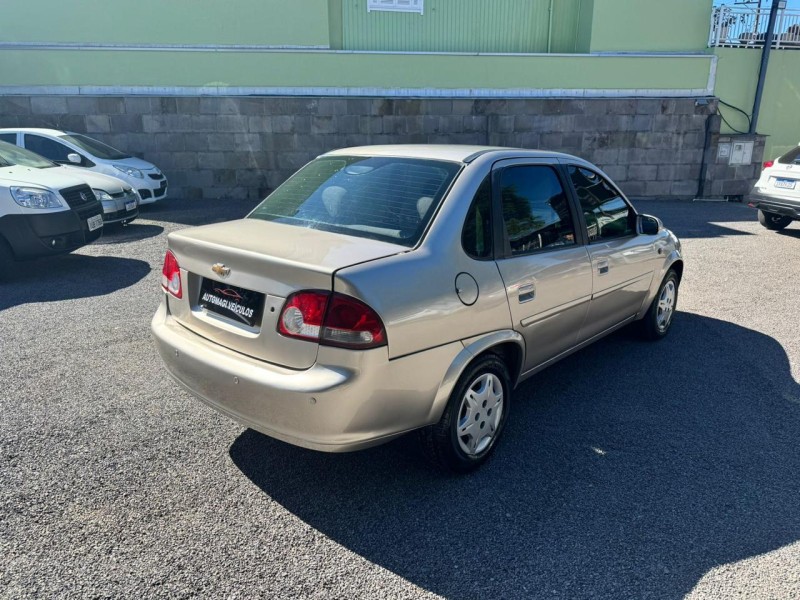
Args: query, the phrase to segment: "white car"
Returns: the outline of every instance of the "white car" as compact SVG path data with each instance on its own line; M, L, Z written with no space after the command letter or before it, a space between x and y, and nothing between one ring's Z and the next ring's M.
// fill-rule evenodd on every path
M23 165L11 163L0 155L0 279L12 269L15 261L23 260L70 252L95 240L102 234L103 227L102 206L88 184L73 171L56 166L51 162L37 157L42 162Z
M103 209L103 221L105 225L116 223L126 224L132 222L139 214L139 198L137 192L121 179L73 166L59 165L26 149L0 141L0 158L4 163L37 169L52 168L67 172L86 183L91 187L96 198L101 202Z
M153 164L116 149L104 143L82 134L50 129L24 128L0 128L0 140L28 149L59 164L77 166L121 179L138 192L141 204L147 204L162 200L167 196L167 179L159 169Z
M758 209L759 222L769 230L782 230L794 220L800 221L800 145L775 160L765 162L763 171L748 199L749 206Z

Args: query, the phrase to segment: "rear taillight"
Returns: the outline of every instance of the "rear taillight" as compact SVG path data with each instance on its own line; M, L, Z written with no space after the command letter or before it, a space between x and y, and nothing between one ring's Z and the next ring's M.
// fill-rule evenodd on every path
M288 337L316 341L320 344L355 349L362 349L378 347L386 344L386 334L381 319L374 310L359 300L342 294L319 291L302 291L291 295L284 305L278 325L279 332Z
M772 167L774 165L774 161L770 160L771 161L767 161L763 162L763 167L764 169Z
M171 294L178 299L182 299L182 289L180 273L180 268L177 259L171 251L167 249L162 270L162 288L167 292Z

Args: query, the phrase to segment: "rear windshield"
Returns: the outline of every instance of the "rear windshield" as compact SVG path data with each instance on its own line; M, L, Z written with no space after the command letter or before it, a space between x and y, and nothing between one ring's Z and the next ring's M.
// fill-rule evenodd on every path
M779 162L785 164L800 164L800 146L799 146L789 151L789 152L781 157L780 156Z
M363 157L334 156L318 158L304 167L278 188L252 211L249 217L385 241L412 247L418 242L442 198L460 169L460 164L451 162L389 157Z
M131 158L131 155L122 152L95 139L79 134L62 135L60 138L77 146L93 156L101 159L112 160L118 160Z

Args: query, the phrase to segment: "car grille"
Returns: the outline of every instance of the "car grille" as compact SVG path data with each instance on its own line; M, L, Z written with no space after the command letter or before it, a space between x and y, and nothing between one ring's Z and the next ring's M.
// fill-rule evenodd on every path
M60 193L66 201L70 208L77 208L96 202L97 200L89 185L80 185L60 190Z
M154 180L159 180L164 179L164 175L159 173L160 174L148 174L148 178L149 177Z
M148 189L140 189L139 192L141 198L143 199L147 199L152 197L152 192Z

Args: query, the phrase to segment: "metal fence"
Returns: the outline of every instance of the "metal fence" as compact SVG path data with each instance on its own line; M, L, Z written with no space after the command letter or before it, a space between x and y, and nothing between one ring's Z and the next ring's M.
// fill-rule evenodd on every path
M739 6L715 6L712 11L709 47L763 47L769 20L770 8L751 8ZM782 49L800 49L800 10L792 9L781 9L777 17L773 41L773 48Z

